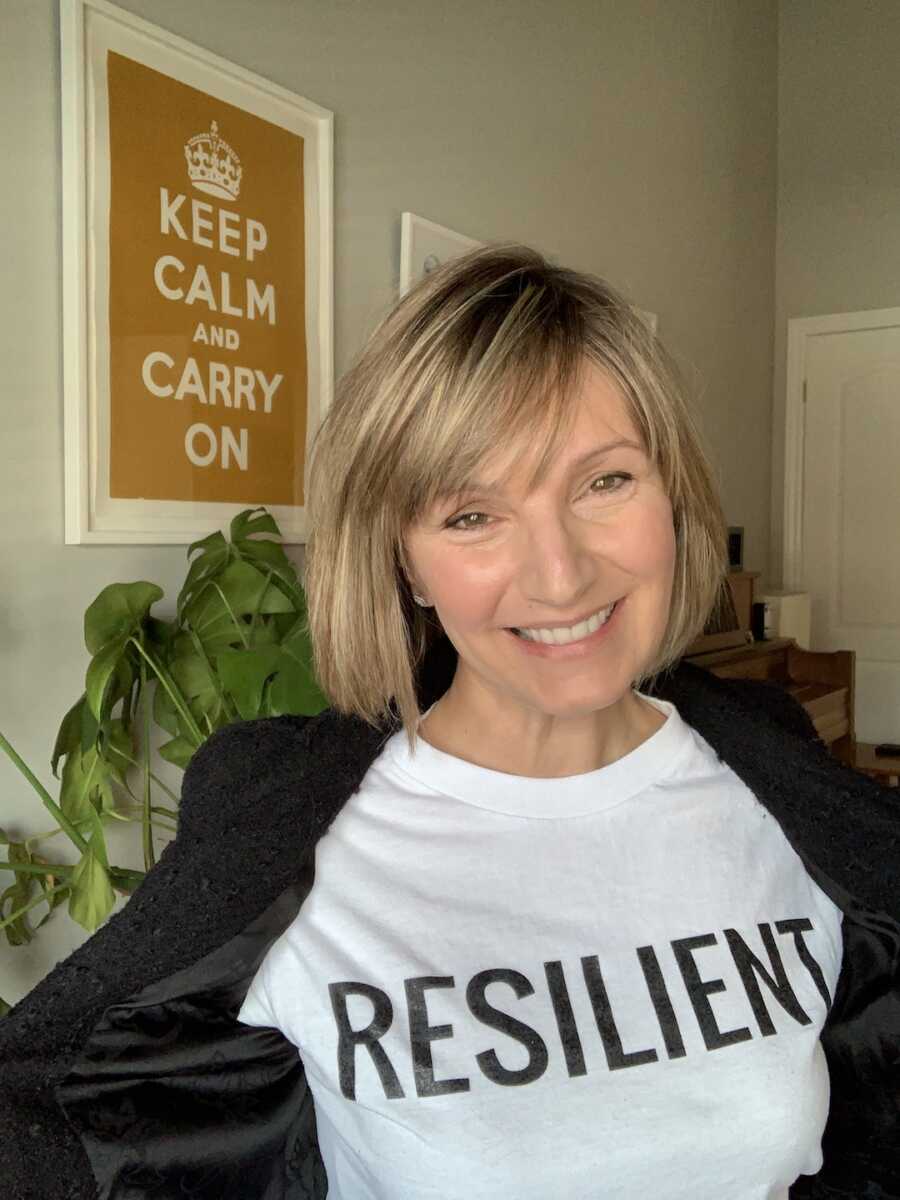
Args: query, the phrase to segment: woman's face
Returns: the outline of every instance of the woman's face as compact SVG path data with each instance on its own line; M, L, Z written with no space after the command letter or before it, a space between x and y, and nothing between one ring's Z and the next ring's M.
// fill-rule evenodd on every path
M654 657L667 626L675 558L675 542L671 506L658 473L646 456L620 393L602 371L592 365L586 369L575 418L567 440L541 484L529 497L524 494L530 463L510 452L485 464L479 481L497 476L513 463L514 471L502 492L488 494L482 488L428 510L407 532L406 543L415 588L432 605L460 659L453 688L465 687L471 671L496 698L555 716L580 715L617 703ZM608 624L570 644L550 646L516 635L512 628L572 626L617 601Z

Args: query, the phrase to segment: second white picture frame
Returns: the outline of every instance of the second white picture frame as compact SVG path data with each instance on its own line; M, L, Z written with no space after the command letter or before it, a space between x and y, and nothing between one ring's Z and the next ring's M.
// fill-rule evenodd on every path
M410 212L403 212L401 227L400 294L404 294L414 282L440 265L484 244L468 236Z

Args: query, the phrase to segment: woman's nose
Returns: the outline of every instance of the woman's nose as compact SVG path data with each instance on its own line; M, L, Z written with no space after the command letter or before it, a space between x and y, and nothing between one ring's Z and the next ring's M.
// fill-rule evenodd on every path
M587 544L584 531L579 529L573 521L557 517L532 523L526 530L522 540L519 574L522 592L538 603L562 607L571 607L591 584L596 574L596 549Z

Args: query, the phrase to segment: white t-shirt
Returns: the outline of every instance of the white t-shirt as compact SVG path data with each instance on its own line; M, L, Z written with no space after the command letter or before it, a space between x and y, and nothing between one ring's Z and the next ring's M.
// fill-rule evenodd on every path
M278 1027L300 1050L313 1096L331 1200L636 1200L783 1200L798 1174L818 1171L830 1088L819 1036L841 967L841 912L809 877L776 821L669 702L644 697L668 716L664 724L630 754L593 772L553 779L522 777L483 768L419 742L412 757L403 730L391 737L316 849L316 882L293 923L268 951L240 1012L244 1024Z

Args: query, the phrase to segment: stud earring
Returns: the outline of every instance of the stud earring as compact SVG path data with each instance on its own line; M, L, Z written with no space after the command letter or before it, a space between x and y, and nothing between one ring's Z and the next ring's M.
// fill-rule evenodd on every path
M416 604L423 607L429 607L424 597L423 597L414 591L413 594L413 598Z

